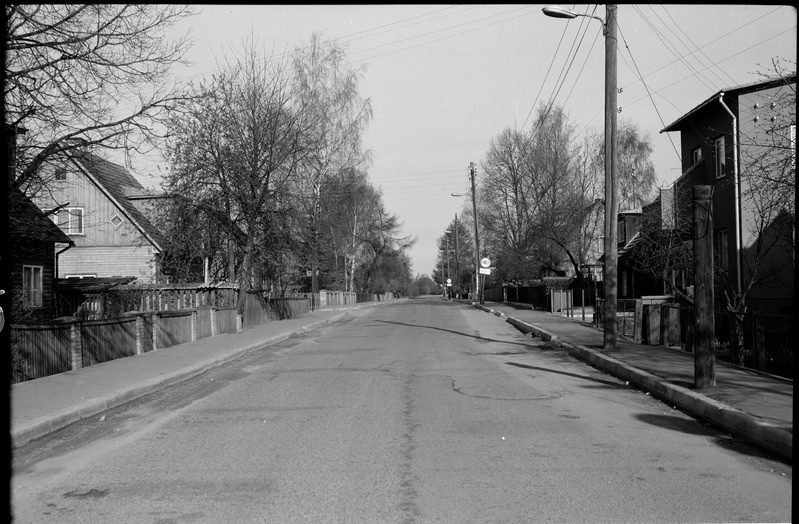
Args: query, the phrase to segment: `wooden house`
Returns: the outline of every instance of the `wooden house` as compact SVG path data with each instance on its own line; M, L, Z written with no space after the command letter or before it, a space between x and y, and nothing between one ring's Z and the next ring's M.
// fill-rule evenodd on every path
M714 301L716 309L725 310L729 298L746 296L746 305L749 311L772 314L787 313L793 306L795 263L794 247L795 153L795 76L773 78L718 91L660 132L680 132L682 174L670 187L661 189L658 199L643 208L642 237L637 243L648 241L669 230L679 233L670 237L675 246L691 252L693 202L692 192L695 185L711 186L714 254ZM658 283L651 280L652 276L640 271L626 276L638 287L627 296L638 296L657 290ZM622 272L630 268L628 256L649 257L657 250L629 246L619 251L620 286L624 286ZM685 290L689 290L692 280L690 260L683 260L666 276ZM636 260L639 269L643 263L654 265L660 261ZM676 253L673 247L669 256L686 259L686 255Z
M713 235L715 266L715 301L722 310L729 296L745 294L749 310L775 314L790 312L794 297L794 253L795 147L796 105L794 76L771 78L719 91L665 128L661 132L680 132L684 174L674 183L675 212L678 223L685 222L691 211L690 189L696 185L710 185L713 190Z
M59 258L74 244L71 238L64 233L34 204L19 189L11 188L8 197L9 225L7 234L10 244L8 249L11 296L10 323L25 323L50 320L61 314L57 306L56 295L56 280Z
M82 151L70 155L66 162L49 164L45 167L48 184L48 192L37 195L36 203L44 211L57 210L52 214L53 219L74 243L74 247L61 257L58 270L58 278L101 277L134 277L138 283L155 283L159 274L159 258L164 248L161 234L144 211L153 197L131 173L123 167L88 152Z

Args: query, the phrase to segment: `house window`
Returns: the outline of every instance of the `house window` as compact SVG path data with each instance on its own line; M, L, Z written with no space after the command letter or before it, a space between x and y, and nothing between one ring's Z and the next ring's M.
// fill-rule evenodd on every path
M719 268L723 270L729 270L728 249L728 234L726 229L716 231L715 253L715 257L718 262Z
M54 177L56 181L66 181L67 179L66 167L58 167L55 169L55 173Z
M110 220L111 224L116 228L117 228L122 224L123 220L118 214L115 214Z
M715 178L720 178L725 176L726 172L726 158L725 137L721 136L714 140L715 171Z
M701 147L695 149L691 151L692 157L692 165L695 164L701 160L702 160L703 156L702 155L702 151Z
M66 208L55 212L50 215L51 220L62 229L63 232L69 235L84 235L84 231L83 208Z
M69 235L84 235L84 212L83 208L65 208L65 215L61 220L60 224L63 231Z
M23 299L24 307L42 307L43 272L43 266L29 266L23 265Z
M622 220L617 223L617 242L622 244L622 242L626 243L626 223Z

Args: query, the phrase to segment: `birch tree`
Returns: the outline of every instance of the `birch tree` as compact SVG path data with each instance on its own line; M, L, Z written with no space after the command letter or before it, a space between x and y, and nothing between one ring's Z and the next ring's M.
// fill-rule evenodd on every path
M319 265L321 200L335 176L346 170L369 168L370 154L363 149L362 137L372 118L371 101L359 94L359 84L365 72L364 67L354 68L347 63L346 47L336 42L324 40L321 33L313 33L308 43L296 49L293 58L295 92L308 113L311 146L299 169L300 176L295 181L296 191L299 196L298 206L308 218L305 239L309 266L314 270L312 292L318 292L316 269Z

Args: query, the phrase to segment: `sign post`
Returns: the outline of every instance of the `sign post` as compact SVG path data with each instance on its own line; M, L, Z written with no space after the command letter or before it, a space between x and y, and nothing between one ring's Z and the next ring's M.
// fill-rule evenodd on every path
M490 268L491 262L489 258L485 257L480 260L481 267L479 270L480 275L490 275L491 270ZM480 277L480 285L479 300L480 304L484 304L484 290L485 276Z

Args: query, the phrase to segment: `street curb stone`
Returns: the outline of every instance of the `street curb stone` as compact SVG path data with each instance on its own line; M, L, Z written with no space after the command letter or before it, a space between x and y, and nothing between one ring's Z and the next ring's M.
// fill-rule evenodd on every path
M754 443L791 461L793 444L792 431L765 421L754 416L686 388L668 382L654 375L586 347L567 343L557 339L557 335L552 334L530 323L508 316L506 321L524 333L532 333L556 347L560 347L579 360L587 362L601 370L637 386L699 418L710 422L737 436ZM474 306L485 311L494 311L473 302Z

